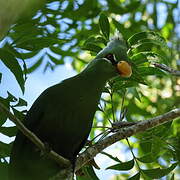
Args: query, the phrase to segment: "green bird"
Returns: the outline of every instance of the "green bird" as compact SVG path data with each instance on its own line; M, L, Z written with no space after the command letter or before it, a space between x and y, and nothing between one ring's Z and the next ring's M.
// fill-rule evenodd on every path
M65 80L58 84L48 88L38 97L28 112L25 118L24 123L25 126L34 133L45 143L47 143L50 148L62 156L70 160L74 167L77 155L83 147L86 142L90 132L95 112L96 112L103 89L107 81L108 80L116 76L121 75L121 69L116 68L120 60L128 61L126 52L127 50L125 42L118 38L113 38L107 45L87 66L82 72L75 76ZM44 155L42 157L40 150L26 137L19 131L14 142L10 158L9 173L9 180L46 180L55 175L60 169L58 164Z

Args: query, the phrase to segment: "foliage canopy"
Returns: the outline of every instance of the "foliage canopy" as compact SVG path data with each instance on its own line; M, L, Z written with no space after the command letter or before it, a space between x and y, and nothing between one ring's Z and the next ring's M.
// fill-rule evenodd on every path
M178 1L138 0L125 1L123 0L84 0L80 1L74 0L64 0L58 1L48 0L40 5L38 11L29 13L22 11L7 33L0 45L0 59L15 77L23 93L25 90L25 82L28 75L40 68L45 72L48 69L54 70L57 66L65 64L67 60L71 60L72 67L78 72L104 47L112 36L118 31L127 42L129 62L133 65L133 76L128 79L121 78L117 79L112 79L105 88L94 122L94 126L101 126L101 128L93 128L89 138L95 142L100 138L96 138L97 133L103 133L100 139L107 135L105 127L110 126L109 119L113 121L122 120L122 116L125 115L125 120L130 122L147 119L164 113L178 106L179 87L180 81L176 78L153 66L153 62L163 63L176 69L178 68L178 36L177 27ZM170 179L175 179L180 170L177 166L179 162L180 152L180 119L167 123L130 138L119 143L132 154L132 158L123 162L117 157L105 152L103 154L114 161L114 165L107 167L107 169L112 169L120 172L114 179L141 179L139 178L150 179L159 178L166 176ZM7 86L7 97L0 96L0 101L20 119L22 119L24 115L23 111L17 109L20 107L25 109L27 103L24 99L17 97L10 93L10 89ZM7 158L10 154L11 145L0 141L0 178L6 180L8 163ZM8 120L6 114L0 113L0 133L10 137L14 137L17 131L16 127L6 127L2 125ZM87 167L84 172L89 178L98 179L92 168ZM0 71L0 82L6 74ZM83 180L79 176L77 180Z

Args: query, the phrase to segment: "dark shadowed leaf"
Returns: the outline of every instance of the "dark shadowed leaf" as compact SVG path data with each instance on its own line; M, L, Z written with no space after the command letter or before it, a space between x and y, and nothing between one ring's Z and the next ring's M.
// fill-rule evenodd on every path
M35 55L39 53L39 51L32 51L30 52L22 53L20 54L22 59L26 59L34 57Z
M86 45L81 48L84 50L86 50L97 53L101 51L102 49L102 48L92 43L86 43L88 44L84 44Z
M47 47L49 47L55 44L59 44L63 43L63 40L57 39L58 38L46 37L36 37L38 38L33 38L27 39L20 43L18 43L15 45L19 48L20 48L32 51L37 51Z
M63 59L59 58L56 58L52 56L49 54L48 55L49 57L52 62L57 65L64 64L64 63Z
M121 162L117 157L112 156L112 155L105 152L101 152L101 154L105 155L114 160L114 161Z
M8 180L8 163L4 163L6 162L2 163L4 162L0 162L0 178L3 180Z
M105 169L110 169L122 171L120 170L129 170L133 168L134 166L134 160L131 160L123 163L119 163L115 165L111 166Z
M109 39L110 29L110 27L108 19L106 15L102 13L101 13L99 21L100 28L102 33L107 40Z
M178 163L176 163L172 164L169 168L162 168L164 169L156 168L154 169L142 170L144 174L145 174L149 177L154 179L155 178L160 178L168 174L172 171L174 170Z
M22 92L24 92L24 82L25 82L23 77L23 73L21 68L17 60L11 52L10 52L5 49L2 49L1 47L0 52L0 58L3 63L7 66L14 75L16 79L17 80L19 85L21 88Z
M120 4L122 3L119 3L114 0L107 0L109 9L109 11L115 13L120 14L124 14L126 13L135 11L135 9L137 9L140 5L140 1L128 1L131 2L125 5L126 6L122 5Z
M94 169L92 168L94 167L87 165L89 166L85 166L81 169L83 173L83 175L81 176L77 176L77 180L92 180L90 179L95 180L99 180L99 179L95 173Z
M3 142L0 141L0 156L5 157L9 157L10 153L11 144L7 144Z
M32 66L27 69L27 72L30 73L34 71L39 67L40 67L41 63L42 64L44 56L43 58L43 56L39 58L40 59L36 61Z
M6 122L7 118L7 114L6 113L2 113L1 111L0 116L0 126L1 126ZM8 110L9 108L9 103L10 103L8 99L6 97L6 99L2 97L0 97L0 103L2 103Z
M23 106L27 106L27 101L23 100L25 99L19 98L18 103L12 107Z
M140 67L139 66L138 71L142 76L153 75L158 75L163 76L168 75L166 73L158 68L152 67Z
M139 158L137 158L140 162L147 163L152 163L153 162L158 158L151 153L149 153Z
M9 137L12 137L16 135L17 131L17 127L15 126L11 127L0 127L0 133L1 133Z

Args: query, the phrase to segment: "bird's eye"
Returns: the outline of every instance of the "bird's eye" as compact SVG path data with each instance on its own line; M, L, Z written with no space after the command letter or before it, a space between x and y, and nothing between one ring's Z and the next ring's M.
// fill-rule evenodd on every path
M114 55L110 53L108 54L104 57L111 61L112 65L116 65L117 63L115 59L114 60Z

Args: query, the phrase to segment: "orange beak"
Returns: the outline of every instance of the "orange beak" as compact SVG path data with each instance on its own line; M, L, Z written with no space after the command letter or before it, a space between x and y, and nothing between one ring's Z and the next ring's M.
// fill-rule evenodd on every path
M132 74L132 70L131 66L128 62L124 61L120 61L119 63L118 61L117 67L118 73L119 71L120 76L125 77L130 77Z

